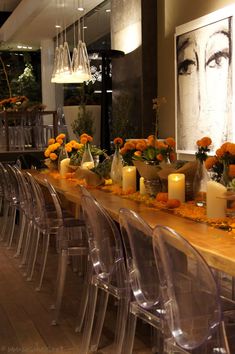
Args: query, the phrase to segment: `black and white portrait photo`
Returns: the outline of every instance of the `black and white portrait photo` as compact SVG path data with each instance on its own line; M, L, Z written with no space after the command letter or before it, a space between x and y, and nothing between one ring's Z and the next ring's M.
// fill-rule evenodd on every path
M228 17L176 36L176 101L177 149L180 152L194 152L196 141L204 136L209 136L212 140L214 150L226 141L230 141L233 137L232 104L232 17Z

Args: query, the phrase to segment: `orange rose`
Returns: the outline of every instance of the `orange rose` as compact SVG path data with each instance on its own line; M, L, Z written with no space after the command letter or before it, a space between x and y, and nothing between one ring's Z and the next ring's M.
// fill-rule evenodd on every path
M228 142L224 142L226 143L222 144L220 148L223 152L223 153L228 152L227 148L228 144L231 144Z
M50 150L48 149L46 149L44 153L44 155L47 159L50 155Z
M218 160L216 156L212 156L214 157L208 157L205 161L205 166L207 170L208 168L208 170L212 168L217 162Z
M124 147L120 149L120 153L123 155L125 155L128 150Z
M224 152L222 148L220 148L216 150L216 155L219 159L220 158L224 155L225 151Z
M235 144L233 143L228 143L227 148L227 153L228 151L231 155L235 155Z
M63 139L57 139L57 143L61 145L63 144Z
M60 139L64 140L63 139L65 138L65 134L62 133L60 134L56 137L56 141L58 141Z
M170 161L172 162L176 161L176 154L174 152L170 152L169 157Z
M48 145L54 144L55 143L55 139L54 138L51 138L50 140L49 138Z
M197 145L200 147L209 147L207 146L211 145L212 141L211 138L207 137L203 137L203 138L197 141Z
M155 142L156 140L154 135L149 135L151 136L148 136L147 140L147 144L148 146L152 146L155 147Z
M136 149L142 151L146 149L147 147L147 145L145 141L143 140L138 142L137 141L136 148Z
M166 144L162 141L158 141L157 144L157 148L160 149L167 149L168 145Z
M118 137L114 139L113 143L116 145L122 146L123 144L123 139L119 137Z
M66 145L65 148L66 151L70 153L72 150L72 146L70 145Z
M174 138L170 137L169 137L165 139L165 143L171 147L174 148L175 146L175 142Z
M124 148L127 150L131 150L135 149L135 144L133 142L129 141L124 144Z
M143 156L142 155L142 152L140 151L135 151L134 154L134 156L139 157Z
M81 144L85 145L88 141L87 137L85 136L81 137L80 140Z
M156 158L160 161L163 161L163 155L161 154L157 154Z
M92 142L93 141L93 137L89 135L87 135L87 140L88 142Z
M50 157L51 160L55 161L58 157L55 153L50 153L49 157Z
M235 177L235 164L230 164L229 167L228 173L230 177Z

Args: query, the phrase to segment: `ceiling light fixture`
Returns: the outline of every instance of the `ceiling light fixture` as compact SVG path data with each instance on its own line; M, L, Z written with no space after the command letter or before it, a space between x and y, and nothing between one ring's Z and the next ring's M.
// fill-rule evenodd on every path
M82 22L83 27L82 36L81 35L81 22L79 17L77 24L78 31L77 32L77 47L76 44L75 21L74 24L74 45L73 54L71 59L68 43L66 39L66 26L64 26L64 33L63 37L64 41L59 46L59 35L57 30L56 45L54 59L54 64L52 76L51 81L53 83L81 83L90 80L91 78L90 64L87 51L86 45L84 41L84 16ZM62 38L62 34L60 34L60 41Z

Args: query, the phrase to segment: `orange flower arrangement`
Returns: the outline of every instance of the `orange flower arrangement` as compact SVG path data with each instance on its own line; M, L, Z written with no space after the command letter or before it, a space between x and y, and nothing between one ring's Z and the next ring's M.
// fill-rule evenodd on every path
M20 108L22 108L22 104L28 102L28 98L25 96L16 96L12 97L9 98L5 99L4 99L0 101L0 109L2 110L6 110L15 111L19 109Z
M196 155L196 158L202 162L206 160L208 156L208 152L210 152L210 148L209 148L212 143L212 139L206 136L196 142L198 149L198 150L195 155Z
M224 178L228 179L230 176L230 178L235 177L235 143L229 142L225 142L225 143L221 145L221 147L216 150L216 154L212 157L208 157L206 161L205 160L205 165L208 170L212 170L215 174L215 179L219 182L224 174ZM223 181L226 185L228 181Z
M65 134L60 133L55 139L53 138L49 139L48 144L48 146L44 152L44 156L48 159L47 163L54 162L57 160L62 147L64 144Z
M159 164L160 162L168 159L172 162L175 161L176 156L174 151L175 147L175 141L171 136L163 140L157 140L154 135L150 135L145 139L138 139L130 140L126 141L124 145L121 149L121 153L124 159L128 164L132 164L132 160L149 161Z

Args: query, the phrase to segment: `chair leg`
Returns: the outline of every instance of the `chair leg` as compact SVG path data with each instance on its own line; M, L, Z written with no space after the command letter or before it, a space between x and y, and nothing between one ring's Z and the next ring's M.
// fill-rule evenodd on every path
M26 217L24 213L22 216L22 218L20 228L20 232L18 241L16 253L15 252L14 258L18 257L20 255L22 247L23 241L25 231Z
M11 225L10 231L7 241L7 248L10 249L10 247L11 247L14 235L15 228L16 218L16 208L13 208L12 213L10 225Z
M99 344L104 322L105 317L106 313L109 296L109 293L105 291L101 290L100 289L99 300L99 305L97 319L95 323L95 327L94 327L92 336L91 338L90 349L92 352L96 352L98 349Z
M90 283L89 290L89 297L87 307L87 311L85 320L84 331L83 331L81 347L79 353L80 354L88 354L91 335L94 319L96 305L97 299L98 287L91 284Z
M3 221L3 226L1 231L0 240L1 241L3 241L6 230L7 225L8 221L8 217L10 206L9 207L9 203L7 200L5 203L6 205L4 206Z
M82 294L78 312L77 316L77 320L75 330L75 332L81 332L84 321L87 306L89 294L89 284L91 283L93 268L90 261L89 262L89 257L88 255L87 266L87 270L85 276L84 283L82 289Z
M27 262L28 250L29 252L30 239L31 231L32 231L34 226L33 225L32 220L30 220L28 225L27 228L27 232L26 234L24 248L21 262L19 266L19 267L23 267L26 263Z
M122 354L131 354L133 350L134 341L135 337L135 333L136 327L137 317L133 314L130 312L129 311L128 317L127 326L125 335L122 348Z
M126 329L126 325L129 311L129 297L125 298L124 296L124 298L120 298L118 301L118 307L117 322L115 332L115 346L114 353L117 354L121 354L122 350L123 343Z
M59 257L58 273L57 277L56 290L56 294L55 313L54 318L52 322L52 325L56 325L58 322L59 315L61 307L63 294L64 293L64 289L66 277L68 260L68 250L62 250Z
M33 243L32 248L32 263L30 258L28 264L28 268L27 275L28 273L27 281L31 281L33 276L34 271L37 257L38 252L38 248L40 237L40 231L38 228L37 233L37 235L32 237L34 238L35 236L35 246ZM33 242L34 244L34 239ZM33 249L34 247L34 251Z
M37 288L36 287L36 291L40 291L42 286L42 282L44 277L45 270L47 258L49 245L49 241L50 235L48 234L43 233L43 241L42 258L42 262L40 276L39 284Z

